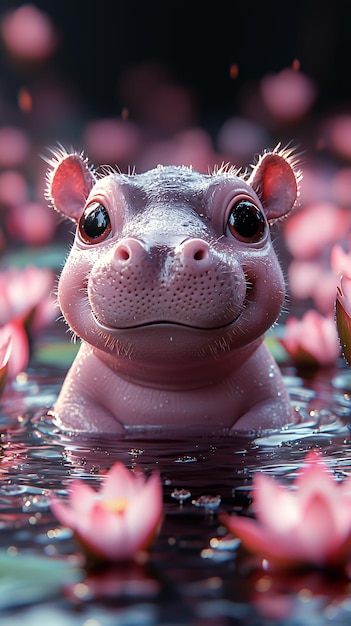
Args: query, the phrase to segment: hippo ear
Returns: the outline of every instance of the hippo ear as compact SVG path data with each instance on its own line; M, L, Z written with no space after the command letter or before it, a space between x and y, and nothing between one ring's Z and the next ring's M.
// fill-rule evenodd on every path
M52 151L53 155L53 159L47 160L50 166L47 176L48 186L47 184L46 196L56 210L73 220L77 221L80 217L87 198L96 181L94 174L87 161L82 155L75 152L71 153L67 152L63 149Z
M293 159L291 157L291 151L286 150L269 152L262 155L253 170L248 181L251 186L259 197L265 210L268 220L275 220L283 217L287 215L295 204L298 194L298 185L300 174L296 169Z

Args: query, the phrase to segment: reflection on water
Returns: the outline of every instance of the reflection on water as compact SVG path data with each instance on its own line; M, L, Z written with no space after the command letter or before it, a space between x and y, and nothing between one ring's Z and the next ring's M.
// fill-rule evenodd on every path
M322 450L339 480L351 474L351 402L350 398L351 380L348 370L324 371L304 379L291 369L283 369L298 422L279 431L232 436L192 435L188 437L167 438L130 435L123 439L64 434L57 429L47 413L56 396L62 380L62 373L52 368L21 377L2 400L0 419L1 440L0 489L0 602L5 625L17 624L20 615L28 623L45 624L50 615L50 624L106 624L282 624L349 624L351 619L351 580L329 578L326 573L316 571L293 576L275 576L264 571L256 560L242 551L237 540L227 535L218 521L218 512L245 512L250 504L250 491L253 474L258 469L278 477L282 482L291 483L308 449ZM164 488L165 516L161 531L146 561L121 567L115 566L95 574L83 572L76 544L70 531L59 526L49 511L49 495L54 490L64 496L73 477L79 477L96 486L103 480L104 474L118 460L130 468L138 466L147 474L158 468Z

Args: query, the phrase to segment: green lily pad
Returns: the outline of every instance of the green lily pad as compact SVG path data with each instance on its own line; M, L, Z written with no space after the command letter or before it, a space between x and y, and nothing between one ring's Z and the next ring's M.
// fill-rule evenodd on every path
M18 553L11 555L6 551L0 549L0 609L6 609L27 604L33 604L47 599L61 593L64 586L81 581L84 577L82 570L72 564L69 560L58 559Z
M12 266L23 268L33 265L42 268L50 268L55 270L58 268L62 268L68 252L68 247L64 245L48 245L50 246L37 247L24 247L13 252L8 252L3 259L1 265Z
M79 349L80 345L79 341L75 343L68 341L60 341L62 342L52 341L54 342L41 343L35 347L35 362L42 365L53 365L61 367L69 367L72 363Z
M276 336L272 332L267 334L264 341L267 347L271 353L274 358L278 363L282 363L286 362L287 356L286 352Z

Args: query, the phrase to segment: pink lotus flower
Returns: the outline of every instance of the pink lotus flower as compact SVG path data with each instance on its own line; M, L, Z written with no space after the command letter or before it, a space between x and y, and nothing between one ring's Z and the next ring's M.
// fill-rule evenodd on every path
M351 278L344 276L340 278L340 282L337 288L336 305L336 319L337 331L339 335L342 351L350 366L351 364Z
M320 567L344 567L351 558L351 477L340 483L334 480L326 462L315 451L306 456L306 463L293 484L293 490L280 484L275 480L262 473L256 473L253 483L253 505L257 520L236 516L223 515L221 520L233 535L239 537L246 548L267 560L271 566L281 568L294 568L309 565Z
M12 380L21 372L25 370L29 360L29 343L27 334L22 323L18 320L13 320L0 328L0 394L3 390L6 380Z
M343 249L341 245L335 244L331 250L331 254L330 261L332 269L334 273L337 277L344 276L351 278L351 253L346 253Z
M344 159L350 159L351 155L351 116L347 113L340 113L332 116L324 122L324 128L322 129L324 141L327 147L331 150L338 156Z
M11 337L9 336L0 343L0 396L4 389L6 383L8 370L8 364L10 356L11 350Z
M55 47L57 38L50 18L33 5L28 3L14 10L7 13L2 17L1 26L1 32L3 40L7 49L14 57L28 62L33 61L33 62L40 61L47 58L51 54Z
M39 202L25 202L11 208L6 215L5 221L7 230L10 236L18 240L22 241L30 246L40 246L49 243L53 240L56 227L57 227L57 218L53 212L49 212L44 204Z
M51 507L54 514L62 524L72 529L83 549L89 562L114 561L122 561L130 559L138 552L144 549L149 545L156 533L160 524L162 516L162 491L159 476L155 472L146 482L142 473L133 474L122 463L116 463L108 472L100 492L98 492L80 480L74 480L71 485L69 505L56 498L52 500Z
M340 353L340 349L336 326L334 320L328 317L324 317L314 310L309 310L304 315L301 320L292 317L287 320L284 330L284 336L279 340L284 348L296 364L308 364L318 366L328 366L334 364Z
M29 317L32 317L33 311L37 312L50 296L54 283L54 276L51 270L38 268L33 266L29 266L22 270L14 267L0 273L0 325L4 325L11 320L15 319L19 319L26 323Z
M261 95L265 105L270 112L279 119L286 120L294 120L306 114L311 107L316 97L316 87L313 81L303 73L292 68L286 68L275 75L267 75L262 78L261 83Z
M14 126L4 126L0 128L0 168L14 168L21 167L26 161L30 152L31 143L28 135L18 128Z
M292 295L296 298L302 299L312 298L315 307L322 315L334 315L335 295L337 283L337 278L334 272L330 268L325 266L319 259L306 261L294 260L290 263L288 270L288 279L289 289Z
M292 215L285 224L284 233L285 241L288 249L295 259L304 260L309 260L317 258L324 253L326 248L342 240L350 226L350 214L348 210L333 203L334 202L315 202Z

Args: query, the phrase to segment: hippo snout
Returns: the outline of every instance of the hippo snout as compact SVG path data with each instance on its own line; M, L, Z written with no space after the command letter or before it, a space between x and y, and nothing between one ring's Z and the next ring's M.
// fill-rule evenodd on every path
M175 246L161 245L148 247L140 238L128 237L121 240L99 260L95 264L91 271L88 283L88 296L93 315L100 324L113 328L130 328L149 324L166 323L179 324L204 329L218 328L229 324L236 320L243 308L246 294L246 282L243 270L234 257L228 262L207 242L200 238L187 238Z

